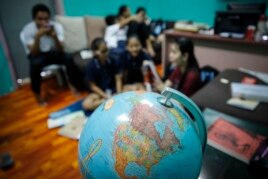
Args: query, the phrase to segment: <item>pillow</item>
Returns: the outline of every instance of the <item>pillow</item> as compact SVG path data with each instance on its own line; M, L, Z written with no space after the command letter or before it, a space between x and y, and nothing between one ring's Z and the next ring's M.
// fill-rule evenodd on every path
M105 22L103 17L99 17L85 16L85 20L87 35L89 45L90 47L92 42L95 38L100 37L104 37L104 34L106 26Z
M57 15L55 18L56 22L60 23L63 27L64 31L64 51L68 53L72 53L89 47L88 46L86 31L85 25L83 17L75 17L61 16Z

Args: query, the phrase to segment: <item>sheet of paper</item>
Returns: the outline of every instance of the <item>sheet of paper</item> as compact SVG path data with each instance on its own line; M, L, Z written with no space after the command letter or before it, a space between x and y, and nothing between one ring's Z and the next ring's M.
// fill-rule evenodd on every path
M79 116L78 116L69 123L61 128L60 129L58 132L58 134L72 139L79 139L83 128L85 123L86 123L86 121L85 117Z
M268 85L259 85L255 84L255 85L250 84L234 83L235 82L231 83L231 91L232 97L242 98L243 99L254 100L262 102L268 102Z
M227 102L227 104L233 106L244 109L250 110L252 111L258 106L259 102L257 101L252 100L248 100L237 98L230 98Z
M157 72L154 64L152 64L154 63L148 60L145 60L143 63L143 67L149 67L149 68L151 71L153 75L155 80L157 81L161 81L161 80Z

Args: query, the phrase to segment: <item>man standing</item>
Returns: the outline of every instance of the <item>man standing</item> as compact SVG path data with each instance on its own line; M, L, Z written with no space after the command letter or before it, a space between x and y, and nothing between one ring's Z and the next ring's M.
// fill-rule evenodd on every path
M71 83L75 83L73 60L72 58L63 52L64 31L62 26L58 23L50 21L50 11L48 7L42 4L36 4L32 9L32 15L33 21L25 25L21 33L21 39L30 62L30 68L31 88L35 95L36 99L39 104L44 104L45 102L40 95L41 90L40 88L42 79L40 75L42 68L48 65L53 64L64 64L66 67L68 76Z

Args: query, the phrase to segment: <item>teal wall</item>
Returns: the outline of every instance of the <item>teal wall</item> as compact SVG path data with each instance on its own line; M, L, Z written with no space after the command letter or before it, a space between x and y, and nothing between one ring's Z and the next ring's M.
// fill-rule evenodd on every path
M220 10L225 10L228 2L264 2L268 0L204 0L63 0L65 12L66 15L73 16L89 15L98 16L105 16L108 14L113 14L117 13L117 10L120 5L125 4L129 6L134 13L138 6L142 6L146 8L149 16L153 19L161 18L167 20L192 20L198 22L203 22L213 26L214 23L215 11ZM268 11L266 7L266 13L268 16Z
M14 90L14 88L11 76L9 69L8 63L7 62L7 58L6 58L2 47L0 43L0 96L4 94L6 94Z

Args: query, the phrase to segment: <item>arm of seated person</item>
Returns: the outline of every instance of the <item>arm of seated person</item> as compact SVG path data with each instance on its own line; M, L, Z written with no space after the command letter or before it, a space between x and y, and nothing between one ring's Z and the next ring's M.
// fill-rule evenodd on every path
M33 40L33 43L32 44L28 44L28 49L29 47L30 53L33 57L34 56L38 55L40 52L40 45L39 47L41 37L47 33L48 33L49 29L45 28L39 28L39 29L35 35Z
M149 37L146 41L146 48L148 52L148 54L152 57L156 56L155 55L155 52L153 48L152 42L150 38Z
M108 98L108 97L104 91L93 82L90 82L89 85L91 90L95 93L106 99Z
M28 45L29 51L30 49L30 54L34 56L38 55L40 52L40 39L43 35L47 35L51 37L54 40L56 49L59 51L63 51L63 42L59 40L57 33L54 28L54 27L49 28L45 27L43 27L39 29L34 38L34 41L32 45Z
M54 39L55 45L57 50L61 52L62 50L63 52L63 43L64 42L60 41L54 28L51 28L50 32L49 33L50 36Z
M143 19L142 14L136 14L138 15L134 15L129 17L125 19L121 19L119 23L121 29L122 26L123 27L129 23L129 22L134 21L139 23L142 22Z
M122 92L123 86L122 79L122 77L123 79L122 74L117 74L115 75L116 89L117 94L118 93Z
M170 80L166 80L164 83L161 81L157 81L154 83L154 87L156 91L160 92L164 90L166 86L167 87L171 87L172 86L172 82Z

